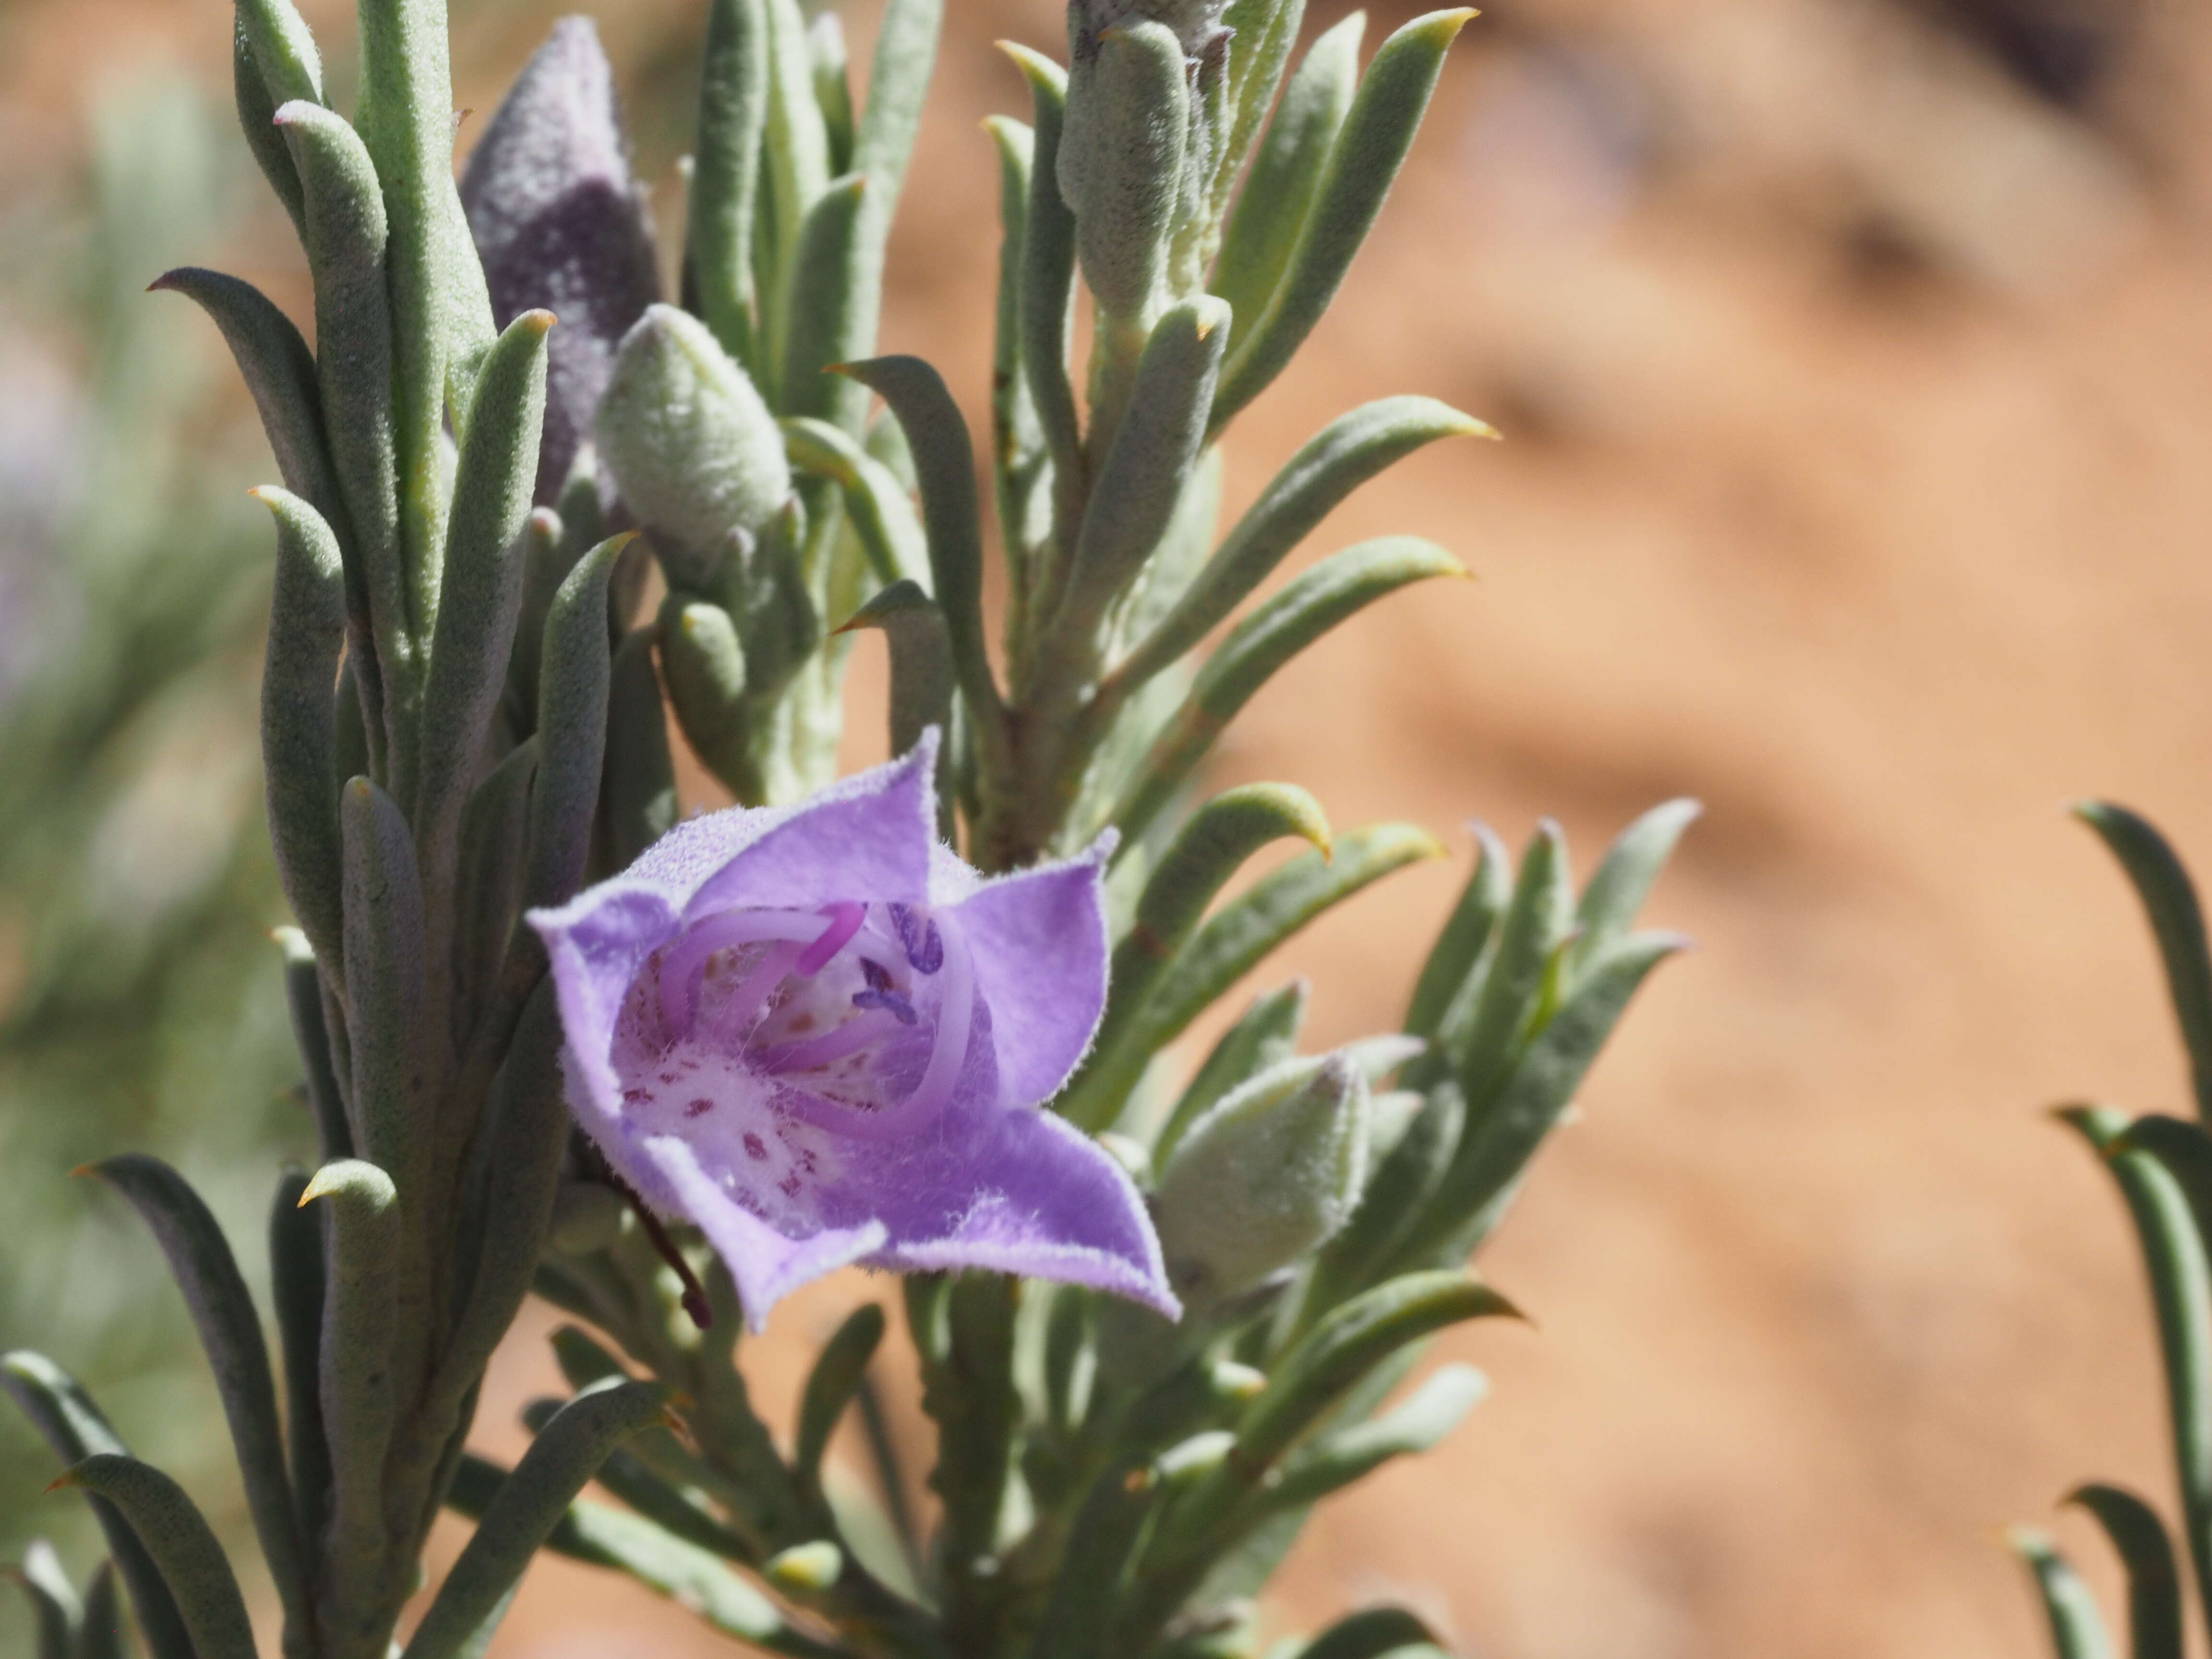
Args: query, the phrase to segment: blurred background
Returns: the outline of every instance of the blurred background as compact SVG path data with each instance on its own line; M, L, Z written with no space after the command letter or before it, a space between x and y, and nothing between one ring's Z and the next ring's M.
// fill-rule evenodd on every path
M2182 1066L2134 902L2063 802L2094 792L2147 810L2212 871L2212 15L2160 0L1502 0L1464 34L1410 170L1330 319L1229 441L1233 507L1323 420L1364 398L1418 390L1492 419L1509 441L1427 452L1352 500L1312 545L1413 531L1460 550L1481 580L1395 599L1315 649L1242 718L1216 775L1304 781L1340 824L1405 816L1444 833L1479 816L1516 839L1554 814L1588 860L1637 809L1683 792L1709 803L1655 909L1700 942L1638 1006L1484 1267L1535 1321L1450 1339L1497 1386L1455 1438L1323 1511L1279 1581L1272 1617L1293 1630L1358 1598L1401 1597L1499 1659L2033 1656L2044 1638L2000 1534L2093 1474L2170 1494L2142 1285L2114 1196L2044 1106L2093 1096L2145 1110L2183 1104ZM218 1507L237 1496L179 1304L136 1223L66 1171L126 1146L168 1155L210 1194L250 1263L275 1163L305 1152L267 927L282 918L260 824L252 713L269 538L242 493L270 464L209 324L145 282L185 260L240 270L305 315L299 262L229 124L222 0L6 0L0 46L0 1347L34 1343L82 1374L130 1437ZM885 346L929 355L980 414L997 231L986 112L1026 104L993 37L1059 46L1054 0L958 0L894 250ZM1467 860L1409 872L1316 929L1264 972L1314 978L1317 1042L1390 1022ZM504 1659L728 1650L637 1589L560 1563L538 1566L494 1650ZM628 95L640 171L672 214L699 0L608 0L598 15ZM93 1546L36 1442L0 1418L0 1559L47 1532L82 1572ZM485 112L561 9L534 0L456 0L460 101ZM788 1400L803 1348L872 1282L855 1276L788 1309L749 1362L770 1402ZM511 1450L514 1411L550 1377L536 1316L503 1355L481 1438ZM880 664L862 656L851 757L880 753ZM304 3L343 85L353 31L343 5ZM2116 1606L2100 1543L2065 1517L2054 1523ZM1369 40L1420 8L1378 0ZM14 1605L0 1607L0 1652L27 1640ZM850 0L859 57L878 8ZM1349 8L1310 0L1310 33Z

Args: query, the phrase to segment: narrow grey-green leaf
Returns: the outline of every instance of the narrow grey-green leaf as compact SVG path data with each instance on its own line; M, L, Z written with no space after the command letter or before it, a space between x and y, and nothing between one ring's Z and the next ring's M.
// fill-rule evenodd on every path
M322 1595L325 1622L358 1640L381 1629L386 1547L383 1473L394 1419L393 1343L399 1308L404 1241L398 1197L390 1176L373 1164L349 1158L323 1165L301 1193L301 1206L326 1200L324 1261L327 1263L319 1364L322 1415L331 1471L330 1511L324 1534Z
M84 1595L84 1608L72 1659L126 1659L122 1611L117 1589L118 1573L112 1559L99 1563Z
M295 929L278 929L276 937L283 951L286 997L295 1046L300 1054L306 1090L317 1126L319 1152L323 1161L352 1155L351 1132L346 1114L345 1094L331 1051L327 1021L331 1006L314 952L302 934Z
M933 726L943 734L951 731L954 678L949 635L941 611L915 583L901 580L882 589L838 631L872 628L886 634L890 659L890 723L892 754L907 754ZM950 744L945 743L940 758L949 757Z
M1085 489L1080 428L1069 366L1070 331L1076 258L1076 223L1058 183L1057 167L1066 116L1066 75L1060 66L1024 46L1001 45L1030 86L1033 101L1033 157L1024 228L1019 305L1020 361L1054 467L1059 522L1071 526Z
M1221 24L1231 35L1226 100L1231 118L1226 133L1215 143L1207 198L1208 219L1218 227L1224 215L1229 198L1273 104L1304 17L1304 0L1231 0L1221 14Z
M1332 150L1351 106L1358 81L1358 56L1367 19L1357 10L1322 33L1314 43L1290 82L1261 143L1227 225L1212 289L1234 307L1239 335L1248 334L1260 323L1277 291L1318 191Z
M1310 1504L1361 1479L1390 1460L1425 1452L1450 1433L1488 1391L1484 1374L1469 1366L1454 1364L1440 1368L1401 1404L1380 1417L1322 1437L1297 1452L1282 1466L1279 1478L1267 1485L1265 1496L1269 1508L1291 1509Z
M277 118L302 180L306 200L307 252L315 283L317 368L324 429L358 551L382 679L402 711L410 711L416 615L399 547L392 312L386 282L389 229L375 169L358 135L342 118L320 106L296 100L280 108ZM402 757L411 769L411 735Z
M1209 295L1171 307L1159 319L1144 346L1123 415L1096 477L1052 627L1058 650L1073 655L1093 651L1107 609L1133 581L1160 546L1196 464L1228 336L1228 308Z
M150 291L177 292L196 302L217 325L255 402L264 430L286 487L313 506L334 528L340 523L344 504L325 432L315 359L296 326L274 303L249 283L212 270L185 267L169 270L150 284Z
M528 908L562 902L576 890L586 873L593 815L599 795L612 663L607 624L608 586L615 561L632 538L627 532L602 543L576 565L558 591L546 618L541 658L538 776L532 797L525 901Z
M978 726L995 726L1001 705L988 660L981 616L981 540L972 443L959 410L936 370L917 356L890 356L846 366L846 372L882 396L905 433L919 475L933 595L945 615L962 691Z
M635 1382L613 1385L574 1400L538 1436L489 1504L474 1534L455 1562L404 1650L404 1659L449 1659L477 1636L521 1577L530 1561L611 1450L635 1431L667 1417L661 1389Z
M769 99L764 152L766 191L756 217L754 254L761 325L757 345L764 392L773 401L783 395L774 379L783 361L784 306L789 291L782 278L798 255L805 216L830 179L827 132L815 94L805 18L798 0L768 0Z
M855 112L850 77L850 59L842 21L834 11L824 11L811 18L807 35L815 100L823 119L827 144L829 170L834 176L853 170L852 159L855 139Z
M466 417L477 368L495 337L489 299L459 197L453 167L453 112L446 0L362 0L359 7L361 74L356 125L381 186L390 234L388 280L394 349L394 426L402 539L416 625L427 633L439 603L449 501L442 458L450 382L453 408Z
M0 1577L11 1579L21 1587L31 1603L37 1632L37 1659L72 1659L83 1609L74 1587L70 1585L51 1546L44 1539L34 1539L27 1546L20 1567L0 1568Z
M1547 978L1575 923L1564 832L1548 817L1540 822L1523 859L1510 904L1498 924L1498 938L1462 1031L1448 1025L1447 1058L1472 1108L1480 1112L1514 1066L1541 1015L1540 1005Z
M2111 802L2084 802L2075 813L2100 836L2123 866L2142 902L2158 943L2176 1016L2189 1055L2199 1116L2212 1121L2212 958L2208 958L2206 928L2196 890L2181 860L2160 832L2143 817Z
M282 886L305 934L319 958L337 965L342 959L344 867L331 706L346 628L345 576L337 538L310 503L284 490L267 487L255 492L276 520L277 550L261 700L260 721L268 817Z
M470 1030L493 995L520 909L526 864L531 797L538 768L539 744L533 736L508 753L474 791L463 814L455 893L459 910L455 944L455 991L461 1012L460 1030Z
M125 1455L125 1444L76 1380L42 1355L23 1349L0 1355L0 1389L4 1389L60 1458L73 1464L95 1454ZM142 1637L151 1659L195 1659L192 1640L160 1570L129 1521L109 1499L92 1494L89 1500L110 1553L128 1586Z
M654 628L648 626L631 629L615 653L611 665L608 726L600 808L603 867L610 872L624 869L676 824L678 813L677 787L659 680L653 664Z
M1221 732L1265 682L1300 651L1359 609L1414 581L1465 573L1443 549L1419 538L1398 537L1363 543L1332 556L1296 579L1246 617L1207 659L1182 708L1161 735L1112 817L1126 840L1141 836L1160 811L1169 805Z
M1403 824L1384 824L1349 832L1334 839L1332 858L1309 853L1270 872L1204 924L1158 980L1110 1048L1099 1050L1060 1102L1060 1109L1079 1127L1095 1129L1112 1121L1152 1054L1180 1035L1192 1020L1267 954L1316 917L1382 877L1412 862L1442 855L1443 848L1423 830Z
M1125 695L1193 648L1257 588L1322 520L1361 484L1426 445L1453 435L1497 435L1486 425L1431 398L1407 396L1372 402L1333 422L1295 455L1233 528L1168 614L1115 672L1114 683Z
M232 76L234 110L249 149L268 183L304 241L306 227L304 199L297 169L283 138L275 125L275 112L281 100L269 86L242 28L233 29Z
M197 1192L171 1166L149 1157L127 1153L91 1166L90 1171L130 1201L155 1236L191 1313L223 1407L254 1528L283 1607L287 1631L295 1641L305 1641L312 1626L310 1586L304 1560L304 1539L289 1481L272 1373L258 1311L217 1222Z
M1571 969L1577 969L1606 945L1626 933L1683 833L1703 811L1700 802L1683 798L1663 804L1643 814L1619 836L1588 884L1577 910L1579 935L1571 956Z
M2184 1617L2178 1565L2171 1540L2157 1512L2134 1493L2115 1486L2091 1483L2076 1489L2067 1500L2088 1510L2100 1523L2122 1559L2128 1574L2131 1659L2182 1659L2185 1652Z
M734 622L721 607L671 592L657 622L662 664L671 703L688 743L707 768L743 799L757 799L751 752L751 725L747 705L748 666Z
M301 1206L309 1177L303 1171L289 1169L278 1179L267 1224L271 1295L282 1364L288 1465L302 1543L306 1577L311 1585L317 1576L323 1529L328 1516L331 1486L330 1453L321 1416L319 1358L325 1304L324 1229L320 1215Z
M238 32L247 43L266 84L279 103L301 99L321 103L324 96L320 57L309 28L290 0L238 0L234 11Z
M791 464L801 472L834 480L842 490L847 522L852 526L878 578L887 584L908 580L927 588L930 574L927 539L908 491L896 474L843 430L822 420L795 416L781 423Z
M846 377L829 375L827 370L872 350L871 319L860 314L867 286L858 266L866 255L863 223L867 192L875 186L865 174L854 173L831 182L808 208L787 275L782 359L778 379L783 408L793 414L824 419L855 434L866 416L866 390Z
M2047 1619L2055 1659L2116 1659L2092 1591L2046 1534L2033 1528L2014 1528L2008 1534L2008 1544L2029 1570Z
M548 335L556 323L551 313L526 311L507 327L485 359L459 452L443 558L443 576L424 696L416 827L421 863L431 886L434 916L446 915L464 805L476 782L489 723L507 678L520 610L526 549L520 539L531 510L546 400Z
M1384 1659L1384 1656L1397 1656L1397 1659L1419 1659L1438 1652L1435 1633L1414 1613L1397 1607L1367 1608L1343 1618L1297 1651L1295 1659Z
M793 1462L802 1483L819 1493L823 1459L830 1437L856 1393L887 1327L881 1307L871 1302L854 1310L823 1347L811 1370L800 1401Z
M1096 52L1077 61L1067 84L1066 125L1054 158L1060 193L1074 215L1080 264L1094 297L1113 329L1143 331L1166 279L1169 244L1182 191L1185 149L1190 126L1188 76L1181 42L1172 29L1137 14L1124 17L1095 37Z
M754 337L752 248L769 98L769 52L765 0L711 0L702 59L701 99L687 218L687 262L704 319L729 356L757 374Z
M1467 1104L1456 1085L1447 1078L1431 1085L1421 1107L1390 1151L1382 1158L1352 1217L1319 1258L1305 1297L1308 1309L1327 1308L1352 1290L1366 1287L1386 1263L1405 1254L1405 1244L1418 1229L1455 1162L1466 1123Z
M1510 860L1502 842L1486 825L1470 826L1477 840L1477 859L1469 879L1425 963L1408 1006L1403 1028L1409 1035L1435 1040L1443 1029L1446 1014L1492 941L1511 897L1512 877Z
M1116 1030L1139 1008L1152 981L1188 942L1209 906L1246 860L1274 840L1304 839L1327 858L1331 854L1331 834L1326 816L1310 793L1288 784L1254 784L1224 792L1191 815L1147 877L1128 933L1115 946L1109 977L1109 1000L1098 1041L1109 1048Z
M423 897L409 824L392 799L368 779L356 777L341 793L345 865L344 958L353 1075L351 1102L355 1141L366 1158L389 1173L411 1211L428 1197L421 1189L428 1149L425 1049L437 1043L427 1003Z
M1212 427L1216 433L1279 374L1329 306L1378 214L1425 112L1449 47L1474 12L1462 9L1432 13L1406 24L1385 41L1368 69L1337 137L1279 283L1263 316L1239 341L1225 373Z
M173 1599L198 1659L256 1659L252 1630L243 1597L221 1545L196 1505L175 1481L161 1472L125 1455L97 1452L70 1468L61 1480L105 1499L122 1513L154 1562Z

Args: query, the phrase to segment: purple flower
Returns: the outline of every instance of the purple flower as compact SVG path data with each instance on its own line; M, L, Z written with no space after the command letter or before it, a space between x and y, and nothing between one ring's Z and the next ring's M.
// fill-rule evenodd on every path
M532 307L551 309L562 324L550 338L548 399L535 500L548 506L556 499L606 386L617 344L659 295L658 269L641 196L632 180L609 66L591 21L573 16L561 21L510 89L470 159L459 188L500 327Z
M1178 1313L1144 1203L1124 1171L1096 1143L1039 1105L1060 1089L1090 1042L1103 1006L1108 956L1100 854L987 881L936 842L933 737L896 763L843 781L793 808L731 810L682 823L622 875L530 920L547 943L563 1020L571 1107L611 1165L655 1211L698 1224L731 1268L753 1328L794 1287L852 1262L911 1272L975 1267L1079 1283Z

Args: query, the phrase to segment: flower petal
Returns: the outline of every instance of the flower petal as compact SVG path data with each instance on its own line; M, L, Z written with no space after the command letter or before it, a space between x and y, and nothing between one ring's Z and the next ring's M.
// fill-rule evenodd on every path
M936 842L933 776L936 744L933 734L900 759L841 781L793 808L750 811L713 846L700 830L684 845L671 847L685 829L712 824L722 813L680 827L639 860L635 872L661 878L690 872L719 852L719 863L696 883L686 911L691 917L733 906L775 906L844 901L918 902L927 896L931 849Z
M680 1215L698 1225L732 1272L751 1331L763 1331L773 1304L799 1286L874 1254L884 1243L886 1231L879 1220L826 1230L802 1238L788 1237L738 1206L700 1161L690 1143L664 1135L644 1142L644 1151L665 1177Z
M568 1091L572 1110L592 1109L611 1126L620 1117L622 1085L610 1057L617 1022L630 987L651 954L681 931L678 900L648 881L617 880L591 889L557 909L531 911L527 919L542 937L549 954L568 1055ZM586 1120L586 1127L599 1139L605 1127Z
M951 913L965 935L975 965L977 996L992 1012L1003 1097L1010 1105L1040 1104L1059 1091L1087 1048L1104 1009L1109 954L1103 882L1103 851L1096 848L1079 860L1031 869L983 884L959 901Z
M934 1271L967 1267L1072 1283L1134 1299L1174 1319L1182 1310L1167 1282L1160 1250L1140 1196L1123 1169L1090 1138L1051 1113L1024 1109L1000 1114L981 1155L975 1197L942 1231L906 1233L893 1215L889 1243L872 1256L872 1264L907 1271Z

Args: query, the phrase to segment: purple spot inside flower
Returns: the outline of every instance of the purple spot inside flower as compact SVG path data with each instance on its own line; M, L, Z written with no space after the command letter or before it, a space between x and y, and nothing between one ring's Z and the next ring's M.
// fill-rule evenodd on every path
M863 976L870 991L883 992L891 990L894 981L889 969L873 959L863 957L859 960Z
M918 915L915 907L894 902L887 907L910 966L925 976L935 975L944 965L944 946L942 934L936 922Z
M854 1006L863 1009L880 1009L889 1012L904 1026L912 1027L919 1024L919 1014L908 1000L894 990L885 989L870 989L855 994L851 1000Z
M768 1156L766 1146L759 1135L748 1130L742 1135L742 1143L748 1156L757 1161L764 1161Z
M690 1101L684 1109L686 1117L696 1118L713 1109L714 1103L710 1098L698 1097Z

